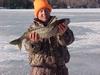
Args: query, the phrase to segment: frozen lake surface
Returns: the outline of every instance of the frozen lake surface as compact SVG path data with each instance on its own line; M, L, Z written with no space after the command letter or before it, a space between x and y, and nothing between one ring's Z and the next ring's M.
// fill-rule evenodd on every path
M52 11L51 15L55 15L59 18L70 18L71 20L71 24L70 22L69 26L72 30L74 32L75 38L76 39L74 43L69 46L68 46L70 54L71 54L71 58L70 62L65 66L68 66L69 70L69 75L100 75L100 38L100 9L87 9L89 10L83 9L70 9L64 10L66 9L62 9L58 10L53 10L53 13ZM26 31L29 25L31 24L34 17L33 10L9 10L3 9L5 10L0 10L0 75L29 75L29 71L30 67L28 63L27 56L27 54L24 49L20 52L16 46L11 46L13 45L8 44L11 40L16 38L22 35L24 31Z

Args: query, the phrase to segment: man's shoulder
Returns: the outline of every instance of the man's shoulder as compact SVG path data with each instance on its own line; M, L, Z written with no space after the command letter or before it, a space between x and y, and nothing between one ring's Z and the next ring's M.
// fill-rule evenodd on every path
M35 29L39 27L38 24L35 23L37 22L33 21L29 26L28 30L30 31Z

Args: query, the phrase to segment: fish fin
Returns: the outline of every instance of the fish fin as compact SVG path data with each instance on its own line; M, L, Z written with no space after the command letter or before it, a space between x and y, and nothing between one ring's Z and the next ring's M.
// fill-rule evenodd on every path
M16 39L10 42L10 44L14 45L18 45L18 46L21 51L22 46L22 42L21 38L17 38L19 39Z
M18 43L18 47L20 50L21 52L22 44L23 43L19 44Z
M13 45L16 45L18 41L18 39L14 39L16 40L12 40L11 42L8 42Z

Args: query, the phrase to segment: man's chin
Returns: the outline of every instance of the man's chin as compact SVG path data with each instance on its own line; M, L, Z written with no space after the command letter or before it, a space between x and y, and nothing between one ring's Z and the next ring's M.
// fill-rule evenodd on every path
M44 19L41 21L45 22L49 20L48 19Z

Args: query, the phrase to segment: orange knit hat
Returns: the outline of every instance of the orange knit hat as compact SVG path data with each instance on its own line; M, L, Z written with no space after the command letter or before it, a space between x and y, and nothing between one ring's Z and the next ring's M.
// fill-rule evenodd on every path
M47 0L35 0L33 1L34 3L34 13L36 17L37 17L39 10L43 8L48 8L51 13L52 8L50 4L49 4Z

